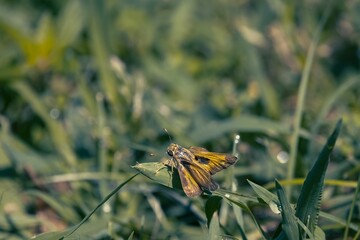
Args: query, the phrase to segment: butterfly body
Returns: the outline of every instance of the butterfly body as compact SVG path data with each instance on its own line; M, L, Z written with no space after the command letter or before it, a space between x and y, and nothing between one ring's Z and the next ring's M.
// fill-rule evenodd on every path
M199 196L204 190L213 191L218 188L218 184L213 180L212 175L234 164L238 159L234 156L229 154L210 152L207 149L193 146L188 148L185 148L177 144L171 143L167 150L167 153L172 159L171 165L178 170L182 186L184 191L187 196L192 197Z

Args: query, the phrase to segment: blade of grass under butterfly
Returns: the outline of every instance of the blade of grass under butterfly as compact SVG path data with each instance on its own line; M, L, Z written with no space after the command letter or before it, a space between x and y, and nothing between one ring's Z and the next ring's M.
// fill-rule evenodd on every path
M127 180L121 184L117 187L100 202L87 216L66 235L61 237L60 240L64 239L72 234L94 214L97 209L98 209L107 201L114 195L124 186L134 178L141 173L136 173L135 175L131 177Z

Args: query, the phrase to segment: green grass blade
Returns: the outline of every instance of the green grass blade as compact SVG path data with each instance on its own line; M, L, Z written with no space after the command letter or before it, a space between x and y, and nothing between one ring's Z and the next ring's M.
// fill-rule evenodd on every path
M257 132L271 135L282 134L290 134L292 131L290 127L285 124L259 117L241 115L243 116L221 121L212 121L208 123L203 124L192 131L189 136L194 142L199 143L205 142L210 140L215 139L221 136L225 133L237 131L246 132ZM302 131L301 135L306 137L306 133Z
M78 37L84 27L85 21L86 11L83 11L81 1L77 0L67 2L65 6L61 12L57 21L58 33L58 37L57 41L58 47L62 48L72 44ZM73 21L74 18L77 21Z
M60 231L54 232L48 232L40 234L30 239L35 240L58 240L66 233L70 231L68 229L67 231L61 232ZM75 240L79 239L78 235L73 237L68 237L67 240Z
M299 239L299 230L294 212L294 209L292 208L285 195L285 193L282 187L278 181L275 181L277 193L280 203L282 219L282 227L283 231L287 234L288 239Z
M325 240L326 238L324 231L319 227L317 225L314 232L314 238L317 240Z
M213 240L218 240L222 239L221 235L222 235L220 227L218 213L215 211L212 216L211 219L209 229L208 235L209 233L208 239Z
M65 204L55 197L52 196L43 192L36 190L31 190L24 192L28 195L33 196L40 199L50 206L52 209L58 213L60 217L68 222L74 222L78 220L80 220L74 209Z
M347 224L345 220L344 219L334 215L332 215L328 213L320 211L320 217L327 220L337 224L340 226L344 226L344 228ZM350 229L354 231L360 231L360 226L359 226L355 223L352 223L348 224Z
M265 203L269 205L273 203L278 203L278 199L275 194L272 193L266 189L262 187L261 186L254 183L249 180L248 181L249 183L252 188L256 193Z
M298 150L298 144L300 132L302 118L305 100L306 98L306 92L309 80L310 73L315 54L318 43L320 39L320 35L325 24L330 14L331 7L332 3L328 3L327 8L323 14L322 18L315 33L314 39L311 44L307 55L304 69L302 75L301 83L300 83L298 99L296 108L294 124L294 131L292 137L290 149L290 157L288 166L287 177L288 180L293 179L294 175L296 163L296 159ZM288 186L288 196L291 196L291 186Z
M360 86L359 75L355 75L348 79L336 89L336 91L327 99L326 100L324 105L317 116L317 117L314 124L311 128L311 137L308 139L310 140L309 145L309 150L308 159L312 159L310 158L314 156L313 150L315 145L314 142L316 138L317 137L315 137L318 132L321 125L325 119L326 115L331 111L335 104L341 101L340 98L347 94L350 90Z
M245 210L245 212L249 214L254 223L256 227L265 239L266 239L266 235L260 224L255 217L251 211L247 204L248 201L253 202L259 203L258 199L251 197L246 196L235 193L232 193L225 190L220 189L216 191L212 194L220 196L227 201L227 203L231 205L235 205L240 208L244 210Z
M218 211L221 205L221 202L222 198L218 196L211 196L207 201L205 205L205 211L207 219L208 225L209 226L214 213Z
M357 187L354 195L350 209L350 211L348 217L343 239L345 240L349 238L348 237L349 228L353 214L359 194L360 190L360 177L359 175Z
M132 233L131 231L130 237L129 235L128 240L132 240L134 235L134 231Z
M86 222L95 212L98 209L114 195L124 186L128 183L140 173L137 173L121 184L117 187L100 202L85 218L68 233L60 238L60 239L64 239L68 237L72 234Z
M107 99L111 102L112 106L116 112L116 114L119 114L117 103L118 105L120 103L119 99L119 95L117 89L117 81L114 74L111 69L110 62L110 48L111 44L109 36L109 24L107 21L107 17L105 9L105 2L96 0L88 1L89 16L88 18L89 22L89 26L91 49L95 57L96 63L98 68L101 81L100 82Z
M297 206L296 215L310 230L313 233L316 225L319 213L319 206L321 198L322 189L324 182L324 178L326 170L328 166L329 161L329 157L333 149L340 131L340 129L343 121L339 120L334 131L328 139L312 169L311 169L306 178L300 194L299 198L297 202Z
M18 92L29 104L33 110L45 123L48 129L55 147L57 150L64 158L71 167L75 167L77 164L77 160L76 156L71 147L71 144L67 132L61 124L57 121L51 118L49 114L49 110L46 106L43 101L35 92L30 85L23 81L18 80L12 84L12 88Z

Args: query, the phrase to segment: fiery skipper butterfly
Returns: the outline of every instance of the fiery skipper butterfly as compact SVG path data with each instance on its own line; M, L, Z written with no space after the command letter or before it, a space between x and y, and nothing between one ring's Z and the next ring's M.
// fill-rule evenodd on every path
M171 143L167 149L167 153L171 158L172 161L168 162L166 165L174 167L178 170L182 186L185 193L188 197L200 196L204 189L205 190L214 191L220 186L213 180L212 175L232 165L237 161L237 157L232 155L223 153L209 152L207 149L193 146L188 148L185 148L177 144Z

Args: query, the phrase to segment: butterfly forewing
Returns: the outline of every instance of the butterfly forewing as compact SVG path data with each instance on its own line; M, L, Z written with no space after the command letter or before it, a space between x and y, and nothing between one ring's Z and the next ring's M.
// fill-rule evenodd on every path
M189 164L184 164L184 167L187 168L189 172L194 179L197 183L202 189L206 189L211 191L215 191L218 187L218 185L212 178L209 172L208 172L195 162L193 162Z
M228 154L211 152L207 151L200 151L199 152L198 147L191 147L189 148L190 152L194 154L196 160L198 161L202 168L206 169L212 175L234 164L237 160L235 156Z

